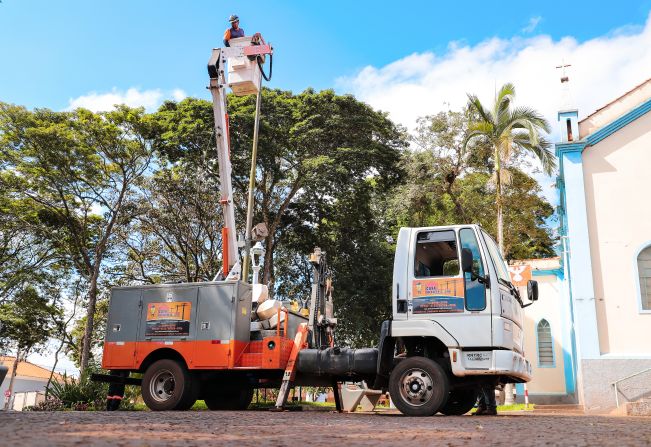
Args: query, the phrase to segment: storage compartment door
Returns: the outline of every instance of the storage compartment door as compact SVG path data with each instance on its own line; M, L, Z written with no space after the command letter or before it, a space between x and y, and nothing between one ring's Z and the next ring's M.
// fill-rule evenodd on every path
M233 312L237 305L235 284L226 283L209 285L199 288L197 322L197 340L195 344L194 367L203 368L225 368L229 366L229 358L233 353Z
M109 369L115 367L135 367L135 352L141 318L141 291L132 289L114 289L111 295L107 325L107 329L103 360L103 367Z

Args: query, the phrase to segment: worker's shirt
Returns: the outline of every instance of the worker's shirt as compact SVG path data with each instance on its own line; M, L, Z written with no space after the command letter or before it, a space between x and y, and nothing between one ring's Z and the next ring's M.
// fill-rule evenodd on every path
M227 29L224 34L224 39L223 41L225 46L228 47L231 45L229 43L230 39L235 38L244 37L245 35L243 28L241 28L235 29L231 27L231 28Z

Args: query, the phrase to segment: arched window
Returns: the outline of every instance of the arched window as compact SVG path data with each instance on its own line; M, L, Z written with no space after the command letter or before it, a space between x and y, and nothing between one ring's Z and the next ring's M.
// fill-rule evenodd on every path
M543 318L538 324L536 329L537 333L538 367L554 367L554 361L553 342L550 325L548 321Z
M651 245L643 249L639 254L637 258L641 303L641 310L647 311L651 311Z

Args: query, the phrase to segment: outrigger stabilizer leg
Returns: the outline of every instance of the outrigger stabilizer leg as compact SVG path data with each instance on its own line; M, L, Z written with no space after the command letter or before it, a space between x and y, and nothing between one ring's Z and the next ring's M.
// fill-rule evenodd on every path
M341 385L337 380L333 380L332 384L333 390L334 399L335 401L336 411L340 413L344 410L343 409L341 398L341 388L340 390Z
M307 346L308 328L306 322L299 325L294 341L294 345L284 372L282 381L274 409L276 411L282 411L287 401L291 387L296 375L297 358L300 351Z

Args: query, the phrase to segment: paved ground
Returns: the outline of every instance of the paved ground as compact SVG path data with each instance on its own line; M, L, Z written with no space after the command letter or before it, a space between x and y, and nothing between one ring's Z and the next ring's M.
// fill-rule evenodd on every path
M456 446L554 446L558 445L579 446L638 446L651 445L651 418L560 415L512 414L489 418L466 416L454 417L410 418L395 414L339 414L328 412L219 412L195 411L162 413L142 412L62 412L34 413L0 412L1 445L26 447L47 446L112 446L116 447L237 445L242 446L317 446L340 447L352 445L393 445L425 447L431 445Z

